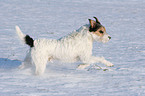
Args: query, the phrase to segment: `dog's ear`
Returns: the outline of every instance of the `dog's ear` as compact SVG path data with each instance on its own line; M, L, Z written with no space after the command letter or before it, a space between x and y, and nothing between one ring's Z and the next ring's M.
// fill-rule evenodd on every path
M94 20L88 19L90 23L90 27L93 28L97 27L96 26L96 22Z
M96 21L96 23L101 24L97 18L98 17L94 17Z

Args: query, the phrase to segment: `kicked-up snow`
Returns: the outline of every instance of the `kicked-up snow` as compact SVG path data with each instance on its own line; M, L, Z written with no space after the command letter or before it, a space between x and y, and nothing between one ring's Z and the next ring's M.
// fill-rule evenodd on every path
M0 3L0 96L145 96L145 33L144 35L145 29L145 1L143 0L72 0L7 0L1 0ZM20 26L23 32L29 35L35 39L38 38L45 38L58 39L68 34L84 25L89 23L88 19L92 19L95 15L106 28L107 32L112 38L108 43L104 44L99 42L95 42L93 48L93 56L102 56L114 64L114 67L107 67L99 63L83 70L76 69L80 62L72 63L61 63L56 61L52 63L48 63L46 70L44 75L40 76L35 76L33 72L34 69L28 68L22 70L18 68L25 56L28 51L29 47L21 42L18 37L15 31L15 25Z

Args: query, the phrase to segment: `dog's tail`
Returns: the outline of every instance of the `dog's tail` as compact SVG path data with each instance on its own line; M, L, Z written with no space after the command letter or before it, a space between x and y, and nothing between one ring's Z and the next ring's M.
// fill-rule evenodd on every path
M16 32L21 40L26 44L30 46L30 47L34 47L34 40L28 35L23 34L19 27L17 26L15 26L16 30Z

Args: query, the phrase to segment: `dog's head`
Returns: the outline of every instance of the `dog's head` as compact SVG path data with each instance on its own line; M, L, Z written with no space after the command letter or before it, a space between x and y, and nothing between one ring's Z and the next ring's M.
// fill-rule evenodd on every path
M90 25L89 30L91 34L93 39L96 41L100 41L104 43L108 42L111 38L106 32L106 30L104 26L102 26L98 19L95 17L93 17L97 20L96 21L89 19Z

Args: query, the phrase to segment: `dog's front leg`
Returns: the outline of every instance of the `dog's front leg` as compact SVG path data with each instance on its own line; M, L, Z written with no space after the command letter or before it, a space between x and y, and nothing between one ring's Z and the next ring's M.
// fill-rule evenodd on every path
M105 64L105 65L110 67L113 66L114 66L111 62L107 61L104 57L95 57L93 56L91 57L93 62L90 63L101 63Z
M79 64L77 68L80 69L84 69L89 66L91 65L89 64L80 64L80 66Z
M85 68L90 66L91 64L96 63L96 58L92 56L86 56L84 55L80 57L80 58L83 63L83 64L78 65L78 67L76 68L81 69L85 69Z
M106 58L102 57L96 57L92 56L86 59L84 59L82 60L84 64L81 64L77 67L80 69L84 69L89 66L90 66L90 64L98 63L102 63L106 65L107 66L112 67L110 66L114 66L112 63L104 59Z

